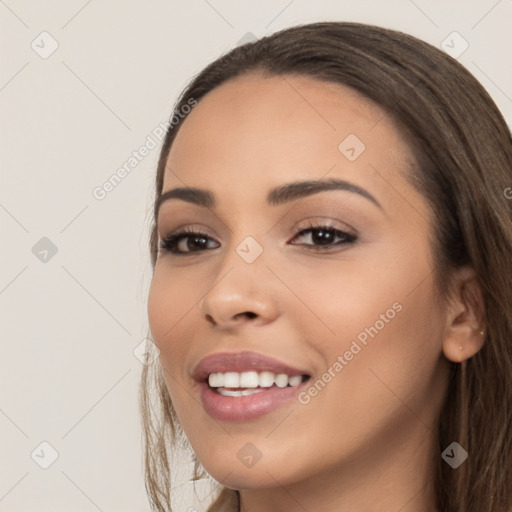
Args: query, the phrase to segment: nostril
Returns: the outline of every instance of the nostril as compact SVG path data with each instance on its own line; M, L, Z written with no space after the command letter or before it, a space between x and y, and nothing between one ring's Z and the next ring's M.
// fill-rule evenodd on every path
M206 314L206 319L214 325L216 325L216 322L210 314Z
M256 313L249 311L241 313L235 315L234 318L237 318L241 316L241 315L245 315L250 318L254 318L258 315Z

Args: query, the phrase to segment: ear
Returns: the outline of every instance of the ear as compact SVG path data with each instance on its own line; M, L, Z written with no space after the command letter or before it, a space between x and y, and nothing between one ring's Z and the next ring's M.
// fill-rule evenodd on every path
M443 351L446 358L457 363L462 363L477 353L483 346L485 339L485 307L482 290L475 271L470 267L465 266L456 270L453 276L454 282L453 293L450 299L446 320L446 324L443 342Z

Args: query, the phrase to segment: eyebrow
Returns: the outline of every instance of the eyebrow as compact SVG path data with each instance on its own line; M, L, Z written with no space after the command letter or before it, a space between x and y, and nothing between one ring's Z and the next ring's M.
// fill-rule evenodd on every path
M290 183L274 188L269 191L266 199L269 206L275 206L325 191L340 190L355 193L369 200L382 210L383 208L376 198L363 188L347 181L332 178L327 180L315 180L295 182ZM211 191L194 187L178 187L165 192L160 195L155 205L155 217L157 216L161 205L165 202L172 199L178 199L202 207L210 209L215 209L217 204L214 195Z

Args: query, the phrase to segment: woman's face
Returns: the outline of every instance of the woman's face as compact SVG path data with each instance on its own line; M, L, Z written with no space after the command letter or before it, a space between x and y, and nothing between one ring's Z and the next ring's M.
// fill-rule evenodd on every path
M193 204L192 196L162 200L158 215L159 241L186 228L202 235L182 238L159 253L149 295L148 309L151 333L158 348L168 390L181 424L199 460L210 475L230 488L245 489L280 487L334 475L345 475L345 482L364 471L415 471L414 460L424 460L433 450L434 428L447 384L448 366L441 352L444 320L435 291L431 246L432 218L426 202L404 178L414 157L389 116L376 105L343 86L295 76L265 78L254 74L236 78L214 89L198 103L181 126L168 157L162 193L181 187L203 188L215 199L210 205ZM272 194L270 204L267 199L271 190L305 181L324 184L336 179L353 186L321 191L316 186ZM290 387L262 371L291 376L308 375L307 380ZM224 354L226 359L214 360L197 375L197 364L211 354ZM288 367L280 368L263 359L245 357L248 352L277 360ZM205 383L209 373L221 373L212 379L223 395ZM247 396L232 396L239 387L247 388Z

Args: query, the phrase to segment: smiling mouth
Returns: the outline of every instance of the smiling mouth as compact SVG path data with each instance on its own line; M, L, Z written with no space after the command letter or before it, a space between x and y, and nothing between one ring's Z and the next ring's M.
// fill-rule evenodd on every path
M227 372L211 373L205 381L211 390L223 396L236 397L248 396L266 391L295 387L310 379L308 374L298 375L278 374L267 371L258 372L254 371L248 371L246 372Z

